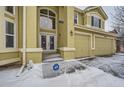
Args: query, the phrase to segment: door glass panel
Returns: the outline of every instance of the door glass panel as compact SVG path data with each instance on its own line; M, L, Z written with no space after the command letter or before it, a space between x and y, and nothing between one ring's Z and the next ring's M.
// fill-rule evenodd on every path
M54 36L50 36L50 50L54 50Z
M46 51L46 36L43 36L42 34L41 39L41 45L44 51L45 49Z

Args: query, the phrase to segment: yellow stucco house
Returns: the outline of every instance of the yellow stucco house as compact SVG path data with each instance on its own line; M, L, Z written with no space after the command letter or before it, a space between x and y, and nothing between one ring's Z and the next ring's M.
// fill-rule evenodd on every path
M49 53L51 54L54 53L58 53L65 60L78 58L92 56L107 55L114 54L116 50L116 42L115 44L116 39L115 37L116 35L111 33L105 32L105 21L106 21L108 17L102 7L96 6L88 7L83 10L70 6L21 6L17 7L9 6L3 7L5 6L1 6L0 9L0 65L4 65L10 63L17 62L21 61L24 64L30 60L31 60L35 63L38 63L43 62L43 57Z

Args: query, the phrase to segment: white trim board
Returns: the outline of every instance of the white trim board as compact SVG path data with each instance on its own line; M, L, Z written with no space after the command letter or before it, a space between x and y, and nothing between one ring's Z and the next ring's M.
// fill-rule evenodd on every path
M73 48L66 47L63 47L59 48L59 50L66 51L75 51L77 49Z
M26 48L24 51L23 48L20 48L19 51L21 52L25 52L23 51L28 52L42 52L43 51L42 48Z

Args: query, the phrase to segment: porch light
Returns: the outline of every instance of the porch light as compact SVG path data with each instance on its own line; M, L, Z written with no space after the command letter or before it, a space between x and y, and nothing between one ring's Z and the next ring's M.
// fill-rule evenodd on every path
M71 29L70 33L72 37L73 35L73 31Z

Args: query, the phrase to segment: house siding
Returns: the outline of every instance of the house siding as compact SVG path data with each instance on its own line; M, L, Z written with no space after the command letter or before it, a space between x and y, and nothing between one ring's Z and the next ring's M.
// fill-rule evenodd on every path
M53 33L56 34L57 40L57 52L59 52L62 58L66 60L68 59L72 59L81 57L94 56L107 55L114 54L116 49L115 47L116 45L115 35L109 34L105 32L104 25L105 27L104 23L102 28L95 28L91 27L91 16L93 15L97 15L103 22L103 23L107 20L103 17L103 14L98 9L94 9L90 11L84 12L80 12L84 10L78 10L71 6L26 6L26 51L25 49L26 55L26 61L27 63L31 59L34 63L38 63L42 62L43 58L42 59L43 54L42 47L41 49L40 42L40 37L39 37L41 32ZM3 60L9 59L18 58L22 59L22 55L24 51L22 48L23 48L23 6L18 6L20 7L16 7L16 13L15 17L10 17L12 16L5 15L4 7L0 7L0 22L1 20L0 28L1 26L0 33L0 50L6 49L5 46L4 24L5 17L6 17L14 21L15 21L16 18L16 26L17 24L16 33L17 33L16 38L17 38L16 47L19 50L15 52L11 51L12 52L3 52L5 51L0 52L0 61ZM40 28L40 9L41 9L44 8L50 9L56 12L56 28L55 30L43 29ZM74 12L78 13L78 24L74 25Z
M0 61L13 58L19 58L19 52L12 52L8 53L0 53Z

